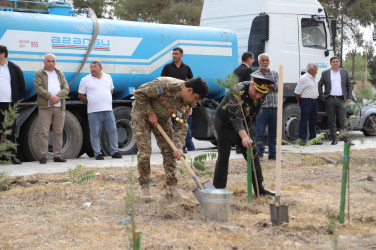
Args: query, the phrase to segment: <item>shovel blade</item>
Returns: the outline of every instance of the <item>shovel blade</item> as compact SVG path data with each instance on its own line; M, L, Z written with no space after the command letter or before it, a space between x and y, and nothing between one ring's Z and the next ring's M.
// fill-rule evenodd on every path
M275 226L277 226L283 223L288 223L289 221L288 210L288 206L284 205L281 205L277 206L274 204L270 204L270 209L272 225Z
M203 205L202 200L202 195L200 191L200 189L198 186L193 192L197 200L198 200L201 205ZM203 183L202 184L205 190L206 189L215 189L214 185L208 180L209 181L207 181Z

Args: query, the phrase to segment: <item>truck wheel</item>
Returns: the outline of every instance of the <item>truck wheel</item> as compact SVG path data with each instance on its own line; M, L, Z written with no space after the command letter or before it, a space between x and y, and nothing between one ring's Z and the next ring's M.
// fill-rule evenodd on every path
M62 158L68 159L77 157L81 149L83 139L83 135L81 127L79 122L75 116L70 112L66 110L66 114L63 133ZM32 161L39 160L41 157L39 146L39 122L38 113L36 112L30 117L28 122L24 125L21 134L21 144L24 156L27 160ZM53 152L53 135L51 129L48 144L49 144L48 151L49 158L53 159L52 158Z
M299 124L301 116L301 111L299 106L295 104L289 104L284 108L283 113L283 128L282 139L288 141L292 142L298 139L299 128Z
M123 106L119 106L121 107L117 107L113 110L115 118L118 136L118 143L119 153L123 155L127 155L136 154L138 150L134 134L132 130L131 123L131 108ZM101 132L101 144L102 150L105 155L111 155L110 150L108 139L108 135L103 126Z
M367 136L376 136L376 115L370 115L366 120L364 123L363 129L362 130L364 135Z

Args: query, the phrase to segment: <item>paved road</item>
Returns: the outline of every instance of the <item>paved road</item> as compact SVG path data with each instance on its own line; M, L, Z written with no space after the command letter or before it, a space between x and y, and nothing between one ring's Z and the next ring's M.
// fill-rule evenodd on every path
M101 168L106 167L128 167L137 165L137 159L135 155L131 155L125 156L121 159L113 159L110 157L105 157L105 161L98 161L93 158L90 158L85 155L76 159L69 159L67 163L55 163L50 161L46 164L42 165L38 161L30 162L25 162L20 165L0 165L0 172L4 171L10 176L17 176L30 175L38 173L46 173L65 172L70 168L74 168L78 165L82 165L86 167L97 167ZM337 145L330 145L330 140L323 140L324 144L319 146L310 146L305 148L303 152L311 153L328 152L339 152L343 151L344 143L340 141ZM351 149L357 149L376 148L376 137L365 137L358 133L358 139L352 141L355 145ZM194 139L197 151L190 151L189 154L192 157L205 153L213 152L217 152L217 148L213 146L210 142L204 141L198 141ZM163 160L155 141L153 141L152 146L153 151L151 159L151 164L161 164ZM290 145L282 145L282 152L290 152L299 153L298 149ZM242 154L236 154L234 149L231 154L231 159L242 158Z

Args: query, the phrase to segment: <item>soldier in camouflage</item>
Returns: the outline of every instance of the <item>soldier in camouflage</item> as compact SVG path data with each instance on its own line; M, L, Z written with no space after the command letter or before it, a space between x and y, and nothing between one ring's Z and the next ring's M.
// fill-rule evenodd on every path
M149 187L150 177L150 157L152 152L151 143L151 131L155 135L157 143L163 156L163 163L166 175L166 195L180 198L184 198L178 191L176 187L177 183L176 172L176 159L180 159L183 154L182 149L184 145L188 127L187 121L191 107L195 105L199 99L205 98L208 93L208 87L205 81L200 77L185 81L169 77L159 77L153 81L141 85L134 93L135 100L132 109L132 127L138 148L137 161L138 159L139 182L141 186L140 194L140 198L150 202L151 198ZM174 143L177 149L173 151L156 127L158 122ZM174 127L172 126L171 117L176 121Z
M250 137L254 137L254 126L256 117L263 101L263 95L268 93L268 85L275 83L253 72L252 77L252 81L244 81L239 83L237 87L240 94L240 99L238 94L234 91L229 90L216 111L215 122L216 131L219 136L217 141L218 151L218 157L216 163L213 183L216 188L226 188L229 159L232 146L238 145L245 159L247 160L247 148L253 147L254 162L257 178L255 178L255 173L252 174L253 179L252 181L255 192L257 196L256 181L258 182L259 195L274 195L274 193L265 189L262 184L263 180L262 172L256 146L252 145L253 141ZM250 136L246 131L245 122L250 130Z

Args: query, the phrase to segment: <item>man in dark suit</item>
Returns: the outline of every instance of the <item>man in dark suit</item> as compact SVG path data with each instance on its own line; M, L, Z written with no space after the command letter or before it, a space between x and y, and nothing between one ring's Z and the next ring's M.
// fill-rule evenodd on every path
M345 102L351 103L352 99L352 85L348 73L345 69L339 68L340 62L338 57L333 57L330 59L331 69L322 72L321 78L318 84L318 89L320 98L324 102L329 124L330 133L333 139L331 144L334 145L338 144L338 141L336 131L337 130L336 123L336 119L338 115L340 130L340 135L346 128L346 113ZM347 136L343 138L347 141ZM324 91L323 90L323 85L325 86Z
M239 79L239 82L246 81L250 81L250 76L252 73L253 72L251 68L250 68L253 62L254 54L248 51L246 52L244 52L242 56L242 63L232 72L237 75Z
M25 83L23 73L19 66L18 66L12 62L7 60L8 54L8 50L6 46L0 45L0 87L1 91L0 96L0 111L7 110L11 104L12 105L20 99L23 92L25 88ZM11 135L7 136L8 140L12 141L16 144L16 137L15 135L16 125L15 121L11 129ZM21 162L16 156L15 150L12 150L13 157L11 157L12 164L21 164ZM4 117L1 112L0 113L0 121L2 124Z

